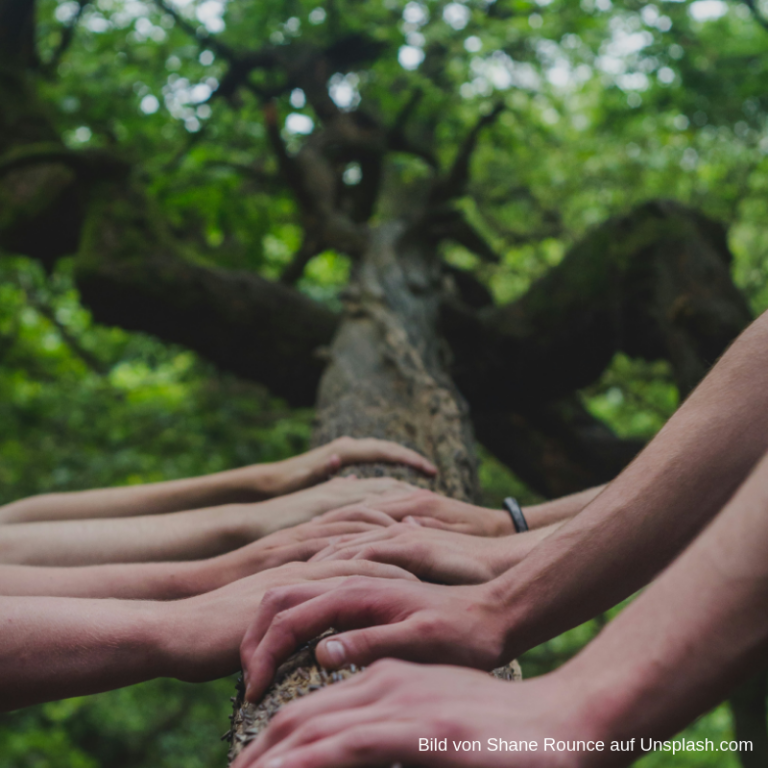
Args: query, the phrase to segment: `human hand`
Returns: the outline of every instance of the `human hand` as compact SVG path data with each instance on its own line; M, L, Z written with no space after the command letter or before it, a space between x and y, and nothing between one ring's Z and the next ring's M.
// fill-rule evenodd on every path
M325 522L355 519L360 506L379 511L398 521L408 520L421 526L454 531L460 533L484 536L500 536L515 533L509 514L502 510L485 508L446 497L430 491L410 486L406 489L394 489L385 496L367 499L362 502L352 502L349 507L338 509L328 513L322 518Z
M315 651L319 664L334 669L352 664L363 665L387 656L432 663L450 663L490 670L504 657L507 630L505 614L493 589L487 584L471 586L441 586L418 582L392 581L360 576L336 582L322 581L274 589L266 594L243 640L241 656L246 682L246 698L253 701L263 694L279 665L302 643L333 627L342 632L319 643ZM361 563L366 561L352 560L340 562Z
M362 561L318 563L291 563L250 576L213 591L185 599L157 605L153 611L158 634L153 645L158 649L159 660L157 665L163 676L173 676L188 682L200 682L231 674L239 668L238 651L243 637L250 625L265 594L281 587L307 585L316 580L322 580L325 585L340 583L340 578L355 575L374 577L383 583L390 579L417 581L410 573L393 566Z
M608 750L607 740L591 722L590 711L580 690L558 673L518 683L495 680L477 671L443 666L420 666L393 660L383 660L353 678L293 702L275 716L264 733L242 752L231 768L330 768L401 764L412 766L447 768L587 768L606 764L606 755L613 757L612 765L626 765L632 760L630 754L618 763ZM570 752L547 749L545 740L592 742L593 751ZM537 744L537 750L507 751L490 748L501 740ZM447 751L428 751L418 749L422 739L445 741ZM462 751L453 744L480 741L481 750ZM594 743L602 739L605 752L596 751Z
M339 536L311 558L312 562L360 559L396 565L409 571L423 580L447 584L475 584L491 580L515 563L515 545L521 537L513 536L496 538L467 535L448 530L421 527L409 521L384 527L378 526L364 533L353 532ZM341 523L325 523L321 526L314 523L318 528Z
M278 567L287 563L306 561L344 536L357 535L383 529L381 525L393 525L395 521L379 512L372 512L367 515L362 514L354 520L318 524L311 521L280 530L240 548L205 561L199 561L201 573L200 584L195 593L207 592L259 572Z
M342 437L298 456L275 463L270 466L272 478L269 489L270 495L281 495L298 490L325 480L346 465L376 462L402 464L409 466L429 476L435 475L438 471L433 464L417 452L393 442L371 438L356 439L349 437Z
M339 522L347 520L361 520L370 523L375 516L382 524L392 524L392 518L375 510L374 506L383 500L411 494L415 489L413 485L388 477L359 479L352 477L342 477L333 479L310 488L253 505L241 505L235 508L237 530L242 531L248 541L264 536L277 530L307 522L313 518L335 509L361 503L365 510L347 515L323 518L321 522Z

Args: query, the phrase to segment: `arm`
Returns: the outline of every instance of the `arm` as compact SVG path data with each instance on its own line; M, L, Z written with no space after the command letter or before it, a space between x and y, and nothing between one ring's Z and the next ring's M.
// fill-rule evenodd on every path
M397 662L378 663L358 678L290 705L273 720L265 734L239 758L232 768L263 768L280 759L281 768L323 768L397 763L454 768L476 766L477 755L452 749L453 740L479 740L483 746L482 763L490 768L546 768L554 763L565 768L592 768L629 765L640 752L639 740L665 740L719 701L753 670L765 664L768 641L768 462L767 456L724 511L642 596L636 600L572 661L549 675L514 684L496 682L471 671L447 667L421 668ZM546 740L603 743L603 749L546 753ZM535 752L488 751L489 739L538 743ZM448 752L418 752L419 738L447 738ZM612 740L633 746L620 753L610 751Z
M575 493L565 497L522 508L530 529L533 530L569 520L588 506L608 485L602 485Z
M114 564L67 567L55 567L20 565L0 565L0 596L43 596L153 600L176 600L211 591L256 573L288 563L307 560L340 536L370 531L382 526L378 518L375 523L355 521L315 525L307 523L277 532L232 552L200 561Z
M238 669L238 647L249 620L267 590L279 584L297 584L354 573L368 572L384 578L414 578L399 569L373 563L294 563L249 577L208 594L169 603L142 601L41 597L0 597L0 712L45 701L105 691L161 676L197 682L230 674Z
M32 565L67 566L209 558L233 550L276 531L305 522L329 509L380 494L408 491L413 487L388 478L365 479L338 479L286 496L251 505L231 505L158 515L127 518L20 523L0 527L0 563Z
M248 636L255 659L282 658L290 652L289 631L301 638L303 627L353 626L354 617L365 609L367 629L357 629L318 646L318 658L331 667L348 663L365 664L387 655L422 661L459 663L489 669L501 659L513 657L616 604L648 582L691 542L730 498L768 448L768 312L748 328L637 459L584 510L538 546L514 568L485 585L450 587L421 584L392 589L390 585L351 583L305 601L289 590L279 591L264 603ZM255 664L253 668L252 696L263 688L265 671ZM277 629L270 626L276 613L286 613Z
M340 438L299 456L279 462L250 466L199 477L142 485L41 495L13 502L0 508L0 523L19 523L40 521L143 516L229 504L253 502L293 492L324 480L348 464L380 461L405 464L432 476L436 471L434 466L416 452L394 443L373 439Z

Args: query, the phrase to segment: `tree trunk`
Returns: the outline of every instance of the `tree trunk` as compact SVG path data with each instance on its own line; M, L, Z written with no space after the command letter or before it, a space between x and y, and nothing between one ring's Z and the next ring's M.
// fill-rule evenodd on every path
M342 435L379 437L406 444L430 458L440 470L431 487L440 492L469 502L477 499L478 489L474 448L468 408L445 370L447 346L436 330L441 299L442 275L437 255L402 224L394 221L375 230L361 262L357 265L355 278L346 291L346 314L331 347L329 364L320 383L315 444L322 444ZM390 474L423 484L428 482L409 469L382 466L349 468L358 475Z
M475 452L468 408L444 369L447 348L437 329L443 282L438 254L403 224L395 221L374 230L347 292L345 315L329 351L329 363L320 383L314 443L322 444L344 434L359 437L372 436L394 440L420 451L436 464L440 472L432 482L406 468L387 465L362 465L345 470L363 476L389 474L466 501L476 501L478 493ZM243 703L241 690L235 702L231 740L230 760L234 759L284 705L311 690L320 689L357 673L356 668L327 675L317 666L312 644L290 658L277 674L275 683L257 705ZM508 679L520 679L519 667L515 663L493 674Z

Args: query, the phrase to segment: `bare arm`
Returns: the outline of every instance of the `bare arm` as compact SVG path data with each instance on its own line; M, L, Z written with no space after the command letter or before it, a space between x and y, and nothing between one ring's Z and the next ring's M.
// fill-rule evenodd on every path
M529 648L607 609L649 582L713 520L768 448L768 313L764 314L745 331L638 458L573 520L559 530L497 584L497 594L509 608L510 624L508 641L510 653Z
M153 600L176 600L211 591L253 574L291 562L306 561L340 536L381 529L381 519L374 522L356 521L322 524L302 524L276 532L244 547L219 556L203 560L184 562L133 563L62 567L0 564L0 596L43 596Z
M289 495L250 505L225 505L211 508L142 517L24 523L0 526L0 563L26 565L67 566L197 559L212 557L235 549L276 531L302 523L334 507L389 492L402 492L412 487L387 478L364 480L338 479Z
M767 456L720 515L647 591L620 614L580 655L554 673L512 685L457 667L420 667L393 661L378 662L359 677L291 704L272 721L266 732L240 756L233 768L324 768L398 763L447 768L469 768L478 765L477 755L454 748L454 740L478 740L482 746L482 764L491 768L590 768L628 766L640 752L640 741L665 740L720 700L755 667L764 667L768 640L768 460ZM536 749L513 752L488 749L501 738L516 743L536 744ZM419 739L447 738L446 752L419 752ZM546 740L580 742L581 748L557 752ZM611 751L611 742L623 742L624 752Z
M435 474L433 465L417 453L395 443L372 439L339 438L324 446L284 461L250 466L199 477L142 485L40 495L10 503L0 508L0 523L17 523L41 521L144 516L238 503L249 503L293 492L322 481L346 464L377 461L403 463L427 474Z
M294 563L251 576L208 594L168 603L140 601L44 597L0 597L0 712L40 702L109 690L161 676L197 682L230 674L239 669L238 648L244 631L267 589L283 584L297 584L361 572L387 578L414 578L400 569L374 563Z
M289 589L275 595L261 608L249 637L262 643L254 652L252 691L261 690L266 672L259 665L265 658L280 659L289 651L291 633L300 641L303 626L326 629L332 616L335 627L352 626L356 614L365 610L367 628L345 633L318 646L318 658L331 667L347 663L365 664L386 655L415 660L444 661L488 668L576 625L625 598L652 579L701 532L749 474L768 447L768 313L750 325L641 455L576 517L536 547L521 563L495 580L482 585L448 587L423 584L394 587L352 581L305 602ZM278 628L271 629L272 617L284 613Z
M523 510L530 530L546 527L568 520L578 514L592 502L608 485L603 485L588 489L557 499L526 507Z

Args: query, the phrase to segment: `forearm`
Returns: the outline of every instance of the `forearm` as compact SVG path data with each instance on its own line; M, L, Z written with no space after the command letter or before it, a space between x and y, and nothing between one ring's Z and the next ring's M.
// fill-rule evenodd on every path
M592 502L607 486L603 485L592 488L557 499L536 505L528 506L523 509L530 531L568 520L578 514Z
M17 565L0 565L0 596L37 596L94 598L112 598L138 600L176 600L216 589L229 581L226 572L216 568L217 557L209 560L189 562L137 563L101 565L77 567L60 567Z
M587 649L561 671L591 691L588 707L597 725L613 739L628 739L634 736L666 738L719 701L756 666L764 666L768 644L768 532L768 458L764 459L723 512L647 591L622 612Z
M19 523L52 520L63 520L141 516L203 508L225 504L254 502L267 497L273 484L274 465L267 464L221 472L200 477L141 485L61 493L45 494L24 499L0 507L0 523Z
M631 595L664 568L702 529L724 505L768 447L768 390L763 379L768 368L768 315L763 315L737 342L639 457L591 503L591 504L493 585L499 600L506 604L510 623L510 648L515 654L576 625Z
M557 531L564 523L555 523L545 527L537 528L520 534L516 534L485 540L484 545L478 552L478 556L490 562L494 578L501 576L513 567L520 563L547 538ZM490 553L483 551L490 548Z
M44 521L0 526L0 563L57 566L91 565L108 563L153 562L209 558L236 549L276 531L306 522L322 512L347 504L359 502L373 494L410 487L385 478L366 480L345 480L333 481L302 491L253 504L232 504L160 515L107 519Z
M5 711L48 700L94 693L143 681L165 673L161 637L162 609L158 610L156 604L143 602L91 600L39 597L1 597L0 604L0 709Z
M154 516L121 519L41 522L0 526L0 563L51 566L77 566L113 563L155 562L209 558L234 549L260 537L265 531L263 521L268 512L253 506L225 505L220 507Z

